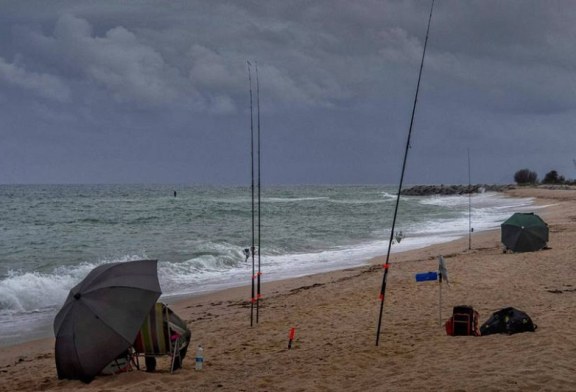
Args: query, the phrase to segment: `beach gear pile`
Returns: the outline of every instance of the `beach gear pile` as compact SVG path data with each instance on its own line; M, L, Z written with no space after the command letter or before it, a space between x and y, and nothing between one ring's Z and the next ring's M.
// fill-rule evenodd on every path
M156 367L156 357L165 356L170 357L170 371L172 372L180 368L187 351L191 337L191 333L184 321L166 305L162 303L156 303L151 310L138 333L133 346L136 362L140 356L145 358L146 372L153 372ZM137 367L139 368L139 363L137 361Z
M526 313L512 307L508 307L493 313L489 319L480 327L480 332L482 336L501 333L512 334L523 332L532 332L536 330L537 326Z
M478 328L478 312L470 306L463 305L453 307L453 313L452 315L445 324L446 333L450 336L479 336L480 332Z
M493 313L488 320L478 328L478 312L470 306L462 305L453 307L453 314L445 323L445 329L448 336L484 336L494 334L513 334L523 332L532 332L536 330L537 326L526 313L512 307L507 307ZM501 224L501 241L505 248L505 252L509 251L516 252L530 252L540 250L545 248L549 239L549 229L547 223L534 213L515 213ZM434 280L431 273L417 275L417 281ZM429 274L431 279L426 279Z
M103 264L93 269L79 284L72 288L64 304L54 319L55 347L55 357L58 379L77 379L87 383L93 380L95 376L104 373L109 374L130 370L132 364L139 368L138 354L142 354L149 364L158 355L169 355L171 359L171 370L178 368L185 355L191 334L185 322L164 305L156 302L161 294L157 271L157 260L141 260L127 262Z
M524 332L533 332L537 329L537 325L533 323L532 319L523 311L510 307L504 308L493 313L488 320L478 327L478 322L479 314L473 307L465 305L454 306L452 316L445 322L445 329L448 336L484 336L494 334L512 334Z

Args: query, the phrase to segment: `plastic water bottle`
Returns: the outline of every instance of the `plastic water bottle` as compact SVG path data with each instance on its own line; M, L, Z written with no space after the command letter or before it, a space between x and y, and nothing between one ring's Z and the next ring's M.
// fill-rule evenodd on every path
M204 358L204 350L202 346L203 345L198 345L196 352L195 361L195 370L202 370L203 366Z

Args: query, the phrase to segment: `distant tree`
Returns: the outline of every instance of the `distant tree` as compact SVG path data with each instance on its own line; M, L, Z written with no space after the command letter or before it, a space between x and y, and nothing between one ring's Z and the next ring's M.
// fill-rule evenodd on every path
M517 171L514 175L514 179L517 184L536 184L538 180L538 178L537 173L528 169L522 169Z
M557 171L556 170L552 170L546 174L542 182L546 184L563 184L567 181L566 180L563 176L559 175Z

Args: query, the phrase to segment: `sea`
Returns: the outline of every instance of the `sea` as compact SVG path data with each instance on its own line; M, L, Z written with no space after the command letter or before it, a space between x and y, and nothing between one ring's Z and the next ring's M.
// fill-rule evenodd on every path
M53 336L52 324L70 289L78 283L96 266L107 263L157 258L159 279L165 301L251 284L252 262L246 260L243 251L252 244L252 191L250 187L162 185L0 185L0 347ZM397 196L397 186L315 186L264 186L254 203L256 209L255 242L259 241L262 278L264 282L363 265L373 257L386 254ZM487 192L468 196L401 196L395 229L404 239L391 245L392 253L419 248L468 236L470 226L476 232L496 228L514 212L534 210L535 206L531 198L512 198L501 193Z

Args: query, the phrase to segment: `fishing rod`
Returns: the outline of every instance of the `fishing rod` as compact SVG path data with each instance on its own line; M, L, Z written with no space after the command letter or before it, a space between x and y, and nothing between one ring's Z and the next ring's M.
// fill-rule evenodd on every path
M376 346L378 346L379 342L384 304L384 300L389 266L389 262L392 242L394 238L394 234L400 199L404 178L408 153L411 146L411 137L415 115L416 106L418 97L422 73L424 61L427 45L433 9L435 0L432 0L423 51L415 95L413 105L411 118L403 162L401 174L397 196L388 246L385 264L384 265L384 271L380 293L379 297L380 301L380 307L376 338Z
M468 188L468 201L469 233L469 242L468 240L469 248L467 249L471 250L472 249L471 240L472 232L471 207L471 198L472 194L471 179L471 165L470 154L470 150L468 147L467 151L468 155L468 183L469 181Z
M257 229L258 237L257 243L258 255L257 283L256 306L256 323L259 323L259 304L261 297L261 220L261 175L260 132L261 127L260 116L260 105L259 94L260 96L259 81L258 65L256 61L255 65L256 77L256 91L257 113L257 187L258 189L257 194L258 204L257 208L258 212L258 225Z
M254 280L255 272L255 198L254 169L254 132L253 109L253 100L252 83L251 68L252 64L247 60L249 81L250 101L250 124L251 146L251 244L250 251L252 262L251 294L251 305L250 326L253 326L254 314L255 284Z

